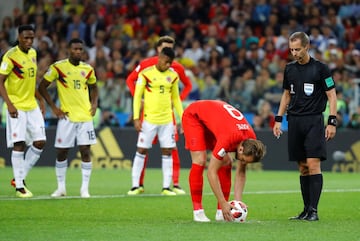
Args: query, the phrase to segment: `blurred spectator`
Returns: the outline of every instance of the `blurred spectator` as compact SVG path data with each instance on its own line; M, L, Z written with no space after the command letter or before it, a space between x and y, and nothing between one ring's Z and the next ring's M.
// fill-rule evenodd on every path
M70 41L70 39L74 38L73 34L77 34L79 39L85 39L86 24L82 21L81 16L81 15L74 13L75 14L71 15L71 23L68 25L67 30L67 41Z
M245 87L243 78L239 76L235 78L233 86L231 89L230 95L230 99L229 103L238 109L245 113L246 112L251 112L252 110L252 93L246 90Z
M231 98L231 84L232 74L231 67L225 67L223 71L223 73L220 79L219 86L219 87L218 99L225 100L223 101L229 102Z
M209 74L207 74L204 78L205 87L204 88L201 92L200 94L200 98L203 100L213 100L218 98L219 88L218 84L217 86L217 81Z
M349 121L346 127L350 129L358 129L356 130L360 129L360 114L358 113L353 113L351 116Z
M1 30L4 34L4 37L3 37L9 44L13 45L15 42L17 38L17 31L14 25L12 18L9 16L5 16L2 21L2 26Z
M94 66L95 66L96 62L96 58L98 57L98 52L103 52L103 56L102 56L106 61L109 60L110 48L106 46L105 45L104 43L106 34L105 32L100 30L96 34L95 45L88 50L89 58L89 63Z
M200 59L204 57L205 54L203 49L199 40L195 39L194 39L191 44L191 47L187 48L185 48L183 56L184 58L188 58L192 60L196 65Z
M269 101L270 104L273 111L276 112L280 102L282 96L283 90L283 71L278 71L275 76L276 84L272 86L271 85L266 93L265 91L264 98L265 100Z
M266 129L271 131L275 123L275 115L269 102L265 100L260 100L257 107L257 112L255 116L254 117L254 125L258 128Z
M106 30L105 25L105 24L101 18L99 19L95 13L91 13L88 17L86 21L86 26L85 30L84 39L86 46L91 47L92 47L95 45L96 39L96 33L101 30L104 31Z

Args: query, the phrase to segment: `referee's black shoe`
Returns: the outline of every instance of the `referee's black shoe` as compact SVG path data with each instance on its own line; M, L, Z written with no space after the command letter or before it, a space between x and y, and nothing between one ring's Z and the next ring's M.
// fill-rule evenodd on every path
M309 210L307 215L304 220L309 221L318 221L319 219L317 212L318 211L314 209L310 209L312 210Z
M305 220L307 218L308 214L308 212L304 209L299 215L292 217L289 218L289 220Z

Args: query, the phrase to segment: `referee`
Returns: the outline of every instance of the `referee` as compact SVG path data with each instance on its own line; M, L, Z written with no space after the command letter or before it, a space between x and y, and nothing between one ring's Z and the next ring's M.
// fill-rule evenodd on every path
M287 64L284 71L283 92L277 115L275 119L276 122L273 128L273 134L279 138L282 133L281 129L281 123L285 112L287 113L288 127L288 148L289 160L297 162L300 174L300 185L304 206L304 210L298 215L289 219L296 220L300 220L315 221L319 220L317 209L322 190L323 182L323 177L321 171L321 161L326 160L326 141L335 137L337 124L336 115L336 98L335 84L328 67L323 63L311 57L308 52L310 44L308 35L303 32L295 32L289 38L289 49L295 61ZM328 100L331 108L326 128L324 126L323 117L322 113L325 109Z

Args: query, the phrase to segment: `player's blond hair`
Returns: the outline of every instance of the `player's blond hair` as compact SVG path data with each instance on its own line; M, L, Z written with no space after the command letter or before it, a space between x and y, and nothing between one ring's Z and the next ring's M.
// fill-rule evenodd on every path
M165 36L161 36L158 41L157 40L156 47L162 46L161 45L164 43L169 43L175 45L175 39L173 37L166 35Z

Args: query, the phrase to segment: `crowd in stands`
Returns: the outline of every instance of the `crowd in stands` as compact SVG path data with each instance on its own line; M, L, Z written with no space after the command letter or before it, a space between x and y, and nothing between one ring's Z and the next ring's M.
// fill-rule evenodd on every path
M273 124L273 116L279 103L282 92L282 82L284 66L291 60L288 49L288 36L295 31L305 31L311 38L311 56L326 62L332 71L336 82L339 101L338 118L344 118L341 127L360 128L360 117L359 103L355 103L355 79L360 78L360 2L355 0L256 0L155 0L149 1L139 0L25 0L23 9L14 9L12 16L7 16L3 18L0 34L0 56L15 43L17 36L17 26L24 24L33 24L36 28L36 37L34 47L38 53L38 76L42 76L52 62L66 57L66 44L71 38L78 37L85 41L87 49L83 59L95 68L100 90L100 107L103 112L102 125L116 125L116 113L132 113L132 100L125 83L126 76L142 59L156 54L154 46L159 36L170 35L176 39L176 60L184 65L193 85L193 89L187 101L202 99L221 99L230 103L243 112L253 114L252 124L257 128L271 128ZM46 117L51 118L50 110ZM56 98L55 90L52 95Z

